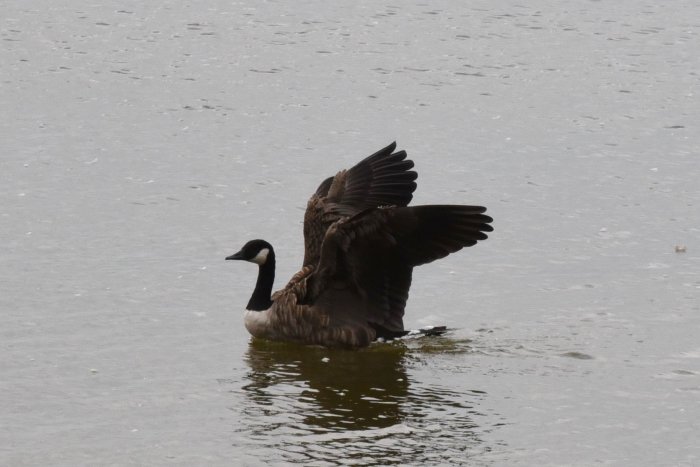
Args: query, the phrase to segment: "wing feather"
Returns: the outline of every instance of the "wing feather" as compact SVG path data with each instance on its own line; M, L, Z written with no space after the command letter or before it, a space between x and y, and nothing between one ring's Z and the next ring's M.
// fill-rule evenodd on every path
M321 244L328 228L336 221L346 216L352 216L366 209L382 206L407 206L411 200L416 187L417 172L411 170L415 164L409 160L405 151L394 152L397 146L395 142L369 156L349 169L338 172L335 176L325 179L310 198L304 218L305 256L303 265L316 264L320 256Z
M325 285L330 283L343 284L343 288L353 290L365 305L353 311L357 320L393 331L403 331L402 319L411 282L413 267L436 260L487 238L487 233L493 230L490 225L492 218L484 214L485 208L477 206L429 205L412 207L369 208L349 218L339 220L332 224L324 239L317 273L312 278L312 284L309 290L311 301L315 294L333 294Z

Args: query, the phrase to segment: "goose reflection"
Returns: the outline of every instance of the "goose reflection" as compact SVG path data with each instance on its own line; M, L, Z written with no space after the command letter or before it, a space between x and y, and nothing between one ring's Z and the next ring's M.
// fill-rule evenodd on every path
M234 410L242 417L241 444L255 448L255 462L275 463L384 465L395 464L425 465L434 463L459 464L466 456L488 451L481 439L474 418L481 416L476 406L486 393L457 387L460 380L447 376L449 383L441 384L440 377L435 378L433 366L440 357L456 351L448 339L438 348L428 345L381 344L357 351L349 351L278 343L255 339L250 342L245 360L249 368L242 387L245 403Z
M279 399L294 396L290 404L297 405L303 415L303 424L309 429L317 428L323 430L342 428L358 430L389 427L400 422L403 417L402 404L407 398L409 384L404 363L406 347L388 345L378 346L355 352L257 340L251 340L246 357L250 369L244 389L254 404L263 407L280 406Z

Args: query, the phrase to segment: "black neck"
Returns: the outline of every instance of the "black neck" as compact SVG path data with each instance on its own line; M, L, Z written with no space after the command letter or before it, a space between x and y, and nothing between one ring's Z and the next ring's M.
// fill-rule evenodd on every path
M271 296L275 273L275 257L274 252L270 249L265 263L259 266L259 271L256 285L252 295L247 306L247 310L258 311L262 311L268 309L272 304Z

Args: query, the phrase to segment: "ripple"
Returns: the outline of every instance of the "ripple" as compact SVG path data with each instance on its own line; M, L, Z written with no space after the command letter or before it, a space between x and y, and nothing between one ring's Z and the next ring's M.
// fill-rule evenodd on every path
M246 355L249 371L241 388L246 402L243 408L230 408L239 415L237 434L256 451L256 461L268 463L300 462L309 465L331 465L452 464L462 462L468 454L487 450L478 433L482 432L474 418L481 416L476 404L487 394L481 390L459 391L433 383L411 383L409 375L412 361L429 359L431 355L469 351L464 342L445 339L420 339L407 343L384 344L355 352L252 340Z
M583 352L572 351L571 351L563 353L559 355L563 357L570 358L584 360L589 360L594 359L594 357L588 354L582 353Z

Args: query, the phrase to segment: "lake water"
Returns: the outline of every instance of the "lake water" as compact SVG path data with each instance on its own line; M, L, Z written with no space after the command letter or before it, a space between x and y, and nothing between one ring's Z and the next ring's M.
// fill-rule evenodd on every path
M1 5L0 94L3 109L0 124L0 465L390 465L700 465L700 436L700 5L696 2L595 1L351 2L102 2L10 0ZM410 327L446 323L449 335L350 352L250 341L241 316L255 280L255 267L222 260L252 238L264 237L277 248L279 288L299 268L303 256L301 223L306 201L321 180L393 141L408 151L420 176L414 203L484 204L494 218L495 232L482 244L416 270L404 322Z

